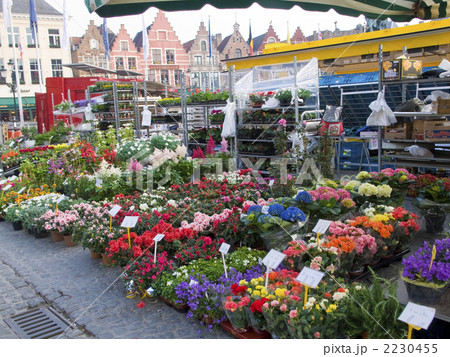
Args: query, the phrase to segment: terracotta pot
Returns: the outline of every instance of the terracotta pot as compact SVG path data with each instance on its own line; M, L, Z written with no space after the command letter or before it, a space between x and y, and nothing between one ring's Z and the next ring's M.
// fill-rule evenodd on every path
M64 239L64 238L63 234L58 232L59 231L51 231L51 234L53 241L57 242L65 240Z
M72 235L65 235L63 236L67 247L72 247L76 245L76 241L75 243L72 239Z
M90 249L91 258L94 259L98 259L102 258L102 255L100 254L94 253L93 249Z
M111 265L111 259L106 255L108 254L102 253L101 252L102 261L103 259L103 264L108 266Z

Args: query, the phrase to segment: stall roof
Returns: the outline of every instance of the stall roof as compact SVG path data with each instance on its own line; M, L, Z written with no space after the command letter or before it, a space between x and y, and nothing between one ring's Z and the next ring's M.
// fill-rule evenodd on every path
M63 66L73 69L88 72L92 75L97 74L112 74L120 76L129 76L134 77L139 76L143 76L145 75L138 72L127 70L112 70L92 65L83 63L74 63L72 64L63 64Z
M337 2L326 0L230 0L226 1L220 0L179 0L175 1L161 0L84 0L89 12L95 11L100 17L113 17L138 14L145 12L149 7L156 7L162 10L167 11L200 10L204 5L209 4L219 9L240 8L247 8L256 2L263 7L277 9L291 9L295 4L305 10L326 12L331 9L341 14L357 17L361 15L382 20L390 18L394 21L409 21L414 18L429 19L442 18L450 16L450 7L445 0L373 0L348 0Z

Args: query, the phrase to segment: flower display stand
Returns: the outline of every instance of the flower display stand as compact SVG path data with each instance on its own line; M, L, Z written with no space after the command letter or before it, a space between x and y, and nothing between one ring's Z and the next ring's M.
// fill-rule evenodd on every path
M269 339L271 338L271 334L265 331L261 332L256 332L249 326L246 332L241 332L234 329L230 322L227 320L221 323L221 327L227 332L239 339Z

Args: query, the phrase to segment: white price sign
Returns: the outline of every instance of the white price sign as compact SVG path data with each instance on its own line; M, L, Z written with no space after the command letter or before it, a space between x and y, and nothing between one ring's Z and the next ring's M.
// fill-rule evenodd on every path
M66 180L62 183L64 184L68 184L68 178L66 178Z
M125 217L121 225L121 227L126 228L134 228L136 225L138 221L139 217L137 216L129 216Z
M13 140L9 145L9 147L13 147L15 143Z
M4 187L3 186L3 191L6 191L10 189L11 187L12 189L12 185L10 184L8 185Z
M434 318L436 311L435 309L430 307L424 306L409 302L401 314L398 319L401 321L413 326L425 329L427 329L431 323Z
M101 188L103 183L103 180L99 178L97 178L96 181L96 187Z
M23 174L23 172L20 172L19 175L20 178Z
M275 179L274 181L273 179L269 181L269 187L272 187L275 181Z
M262 265L263 264L268 268L272 269L276 269L281 263L285 257L285 254L284 254L273 249L272 248L262 261Z
M312 231L312 232L320 234L324 234L328 229L332 221L328 220L319 219L318 223L315 226Z
M135 281L131 280L130 281L127 285L126 283L126 287L127 291L131 292L132 290L133 292L133 288L134 282Z
M8 181L6 180L2 180L1 182L0 180L0 185L2 185L6 183Z
M53 137L52 135L49 139L49 142Z
M230 245L226 243L222 243L219 249L219 252L223 254L227 254L230 248Z
M150 111L149 111L145 114L147 115L143 115L142 125L143 127L146 126L148 127L151 126L151 120L152 116Z
M154 241L157 242L161 241L164 237L166 235L162 234L158 234L154 237Z
M14 175L10 177L9 180L12 181L16 179L18 177Z
M109 210L109 214L111 217L115 217L120 210L121 208L122 207L118 205L114 205L110 211Z
M59 204L65 199L67 198L63 195L61 195L56 201L57 204Z
M25 187L24 187L18 191L18 194L20 194L27 188Z
M307 267L304 267L296 279L298 281L304 285L306 285L311 288L316 288L322 279L324 275L324 273L319 271L314 270Z
M263 206L261 210L262 213L264 214L268 214L269 210L269 207L267 206Z

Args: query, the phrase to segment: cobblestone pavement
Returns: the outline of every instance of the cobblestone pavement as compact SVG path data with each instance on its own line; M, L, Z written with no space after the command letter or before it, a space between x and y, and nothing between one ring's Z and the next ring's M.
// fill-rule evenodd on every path
M156 299L146 298L146 306L140 310L136 306L139 298L129 299L125 297L125 289L119 277L121 270L117 267L102 267L100 259L92 259L88 251L84 251L81 246L66 247L64 242L53 242L51 237L37 239L23 231L14 231L11 224L0 222L0 338L17 338L13 331L4 323L3 319L37 306L50 306L62 314L68 320L76 323L76 328L70 329L62 338L138 338L142 339L159 338L199 338L198 331L186 317L186 313L180 313ZM203 338L229 338L232 337L219 328L215 334L206 333Z

